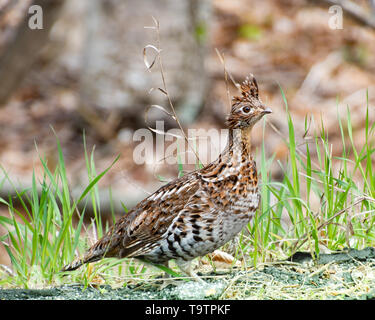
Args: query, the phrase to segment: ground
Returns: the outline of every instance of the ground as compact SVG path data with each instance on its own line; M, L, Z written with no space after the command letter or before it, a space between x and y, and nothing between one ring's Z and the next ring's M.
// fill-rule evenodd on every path
M290 261L283 261L263 264L247 270L235 269L225 272L198 274L206 280L206 284L202 284L192 281L186 281L180 280L180 284L160 289L160 280L150 281L113 288L108 285L101 285L95 288L78 285L65 285L37 290L13 289L0 290L0 300L7 300L118 300L160 300L245 299L257 300L284 299L375 299L375 248L369 247L362 250L349 250L332 254L321 254L318 260L314 262L309 253L299 252L294 255Z

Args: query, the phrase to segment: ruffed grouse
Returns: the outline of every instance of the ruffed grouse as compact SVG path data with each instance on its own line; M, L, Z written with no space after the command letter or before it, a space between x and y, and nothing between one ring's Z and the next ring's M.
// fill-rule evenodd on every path
M83 257L64 267L63 271L75 270L83 264L96 261L106 257L134 257L151 263L166 264L173 258L182 271L198 279L191 269L191 260L199 256L203 256L214 251L235 237L254 215L260 203L260 197L258 186L256 164L251 154L251 145L250 134L254 124L266 114L273 112L264 106L259 98L257 82L251 74L241 85L242 97L233 97L231 111L227 119L227 125L229 129L228 145L216 160L199 170L190 173L165 185L141 202L116 222L105 235L92 246Z

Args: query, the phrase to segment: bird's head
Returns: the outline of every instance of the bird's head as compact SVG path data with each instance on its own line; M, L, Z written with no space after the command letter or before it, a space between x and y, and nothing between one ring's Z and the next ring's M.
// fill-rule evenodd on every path
M235 96L232 100L232 106L231 111L227 118L227 124L229 128L234 129L242 129L251 127L263 117L264 115L272 112L272 110L263 104L259 97L258 86L256 80L252 74L245 79L245 80L241 85L241 90L242 96L240 97Z

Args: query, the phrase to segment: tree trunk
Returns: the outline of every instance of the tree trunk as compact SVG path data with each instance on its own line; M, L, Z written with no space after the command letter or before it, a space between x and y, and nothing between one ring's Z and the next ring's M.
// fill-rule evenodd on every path
M5 46L0 54L0 77L1 81L0 90L0 106L4 105L13 92L19 85L26 73L29 69L48 40L49 31L56 20L59 12L64 2L63 0L33 0L30 5L37 5L41 7L43 12L43 29L31 29L29 26L29 20L31 16L26 9L22 21L18 26L14 35Z

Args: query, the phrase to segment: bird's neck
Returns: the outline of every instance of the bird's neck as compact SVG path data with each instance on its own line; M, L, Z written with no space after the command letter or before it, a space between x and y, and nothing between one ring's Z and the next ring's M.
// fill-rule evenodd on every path
M251 153L251 133L252 127L247 127L240 129L229 129L228 142L228 155L232 161L237 162L244 162L252 158Z

